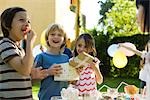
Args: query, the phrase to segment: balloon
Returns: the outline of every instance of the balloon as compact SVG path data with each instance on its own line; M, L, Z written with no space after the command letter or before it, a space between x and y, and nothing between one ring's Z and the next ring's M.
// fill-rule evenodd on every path
M45 34L45 30L44 30L41 35L40 39L40 43L45 46L46 46Z
M119 46L118 44L113 44L109 46L107 50L109 56L113 57L116 51L118 50Z
M118 68L122 68L126 66L127 62L127 58L124 53L119 50L118 49L114 55L113 60L113 62L114 66Z
M125 52L123 53L127 56L133 56L135 53L123 47L119 47L119 50L123 52ZM123 46L129 47L135 50L136 50L136 46L133 44L129 42L126 42L121 44L125 45Z
M35 46L32 51L33 55L33 57L37 57L36 56L44 51L48 50L45 48L47 47L42 46L42 45L39 44ZM41 50L41 45L42 47L42 48ZM43 49L43 51L42 50Z

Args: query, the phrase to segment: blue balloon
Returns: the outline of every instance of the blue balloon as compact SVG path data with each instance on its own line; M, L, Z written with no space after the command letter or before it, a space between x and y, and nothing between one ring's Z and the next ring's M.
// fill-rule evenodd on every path
M119 49L119 45L117 44L113 44L109 46L107 50L107 52L110 57L114 57L115 52Z

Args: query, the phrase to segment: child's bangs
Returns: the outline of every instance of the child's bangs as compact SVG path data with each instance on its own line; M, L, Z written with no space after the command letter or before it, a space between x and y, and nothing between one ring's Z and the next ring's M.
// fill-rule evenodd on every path
M65 35L65 33L62 27L57 25L55 26L56 25L52 26L49 32L52 33L50 32L58 31L64 35Z

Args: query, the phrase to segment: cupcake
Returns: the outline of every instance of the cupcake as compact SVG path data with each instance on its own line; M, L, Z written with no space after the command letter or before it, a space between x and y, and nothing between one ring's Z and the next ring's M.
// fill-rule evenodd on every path
M131 95L131 96L138 93L139 89L134 85L128 85L124 87L124 89L125 93Z

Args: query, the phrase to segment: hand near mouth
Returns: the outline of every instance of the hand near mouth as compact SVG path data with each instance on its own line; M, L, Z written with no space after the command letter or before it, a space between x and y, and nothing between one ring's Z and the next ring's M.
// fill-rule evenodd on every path
M23 30L24 35L25 35L30 32L31 29L28 27L27 27L24 29Z

